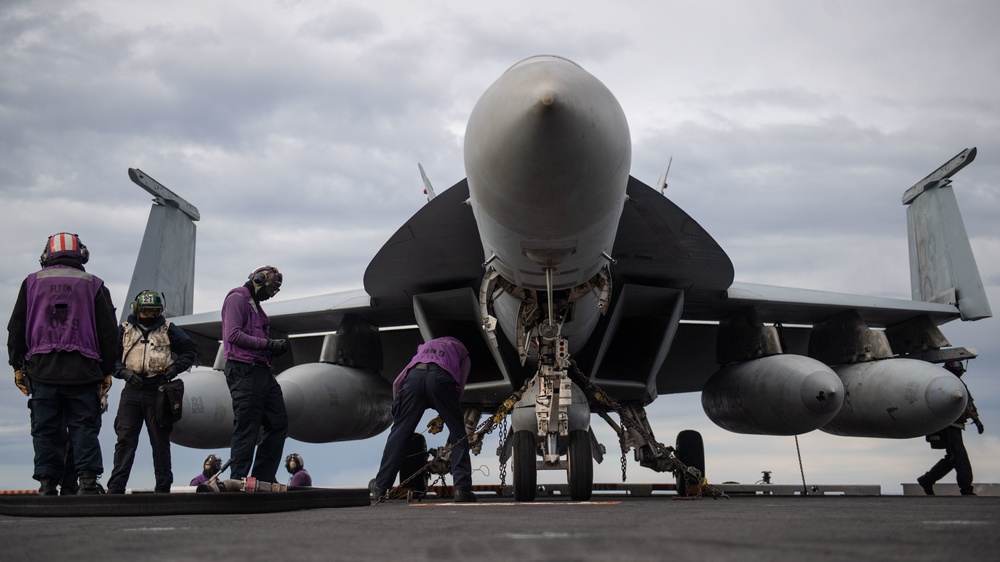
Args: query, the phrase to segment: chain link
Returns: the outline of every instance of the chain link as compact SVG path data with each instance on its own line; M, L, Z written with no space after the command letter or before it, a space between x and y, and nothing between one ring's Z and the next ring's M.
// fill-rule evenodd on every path
M627 458L626 458L628 447L626 440L625 432L623 431L619 436L619 440L621 452L621 460L620 458L622 477L622 483L626 482L627 478ZM622 423L624 426L624 418L622 418Z
M508 432L507 425L507 417L505 416L500 422L499 426L500 430L498 451L501 453L498 455L498 459L503 456L503 452L505 449ZM506 473L507 467L506 462L502 461L499 461L499 469L500 483L499 494L502 498L505 490Z

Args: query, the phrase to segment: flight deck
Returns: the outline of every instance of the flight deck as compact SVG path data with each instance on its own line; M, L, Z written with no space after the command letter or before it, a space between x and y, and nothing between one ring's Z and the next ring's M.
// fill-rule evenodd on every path
M774 560L778 559L839 560L994 560L1000 544L1000 498L943 496L733 495L726 499L683 500L673 496L595 495L591 501L577 503L566 498L541 496L534 502L519 503L497 495L481 494L477 503L457 504L440 498L415 503L397 500L371 506L312 509L282 513L203 515L72 517L43 518L0 515L5 560L51 559L96 560L433 560Z

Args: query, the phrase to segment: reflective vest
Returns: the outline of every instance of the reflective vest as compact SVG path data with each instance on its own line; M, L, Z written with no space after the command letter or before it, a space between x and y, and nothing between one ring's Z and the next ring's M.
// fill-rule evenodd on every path
M176 359L176 355L171 352L170 341L168 336L169 322L165 322L144 336L140 327L125 321L122 325L122 339L123 353L122 362L128 370L147 376L155 376L159 374Z

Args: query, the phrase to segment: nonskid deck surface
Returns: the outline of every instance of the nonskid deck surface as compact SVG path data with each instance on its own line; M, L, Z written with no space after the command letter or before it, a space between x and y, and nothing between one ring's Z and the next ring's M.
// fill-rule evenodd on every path
M894 560L993 559L1000 546L1000 498L948 496L795 496L759 495L685 501L666 495L646 497L596 495L587 503L556 496L542 497L531 503L516 503L510 498L482 492L477 503L460 504L432 497L416 504L400 500L351 509L309 509L279 513L35 518L0 514L0 531L5 539L5 560L61 558L72 551L74 560L143 559L167 558L181 560L342 560L391 559L425 560L505 558L523 560L673 560L753 560L798 559L821 560Z
M364 488L302 488L279 493L175 493L166 494L138 493L115 495L39 496L35 494L0 494L0 514L5 515L33 517L98 517L244 514L284 512L308 509L369 506L369 491Z

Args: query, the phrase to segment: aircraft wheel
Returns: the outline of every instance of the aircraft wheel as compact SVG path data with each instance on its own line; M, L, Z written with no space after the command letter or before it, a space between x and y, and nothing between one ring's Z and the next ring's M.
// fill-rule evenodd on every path
M399 472L399 481L401 483L417 472L427 464L428 460L428 453L426 440L423 434L414 433L411 437L408 447L407 452ZM415 478L406 485L410 489L426 493L428 472L425 473Z
M697 468L704 478L705 472L705 461L703 439L699 432L692 430L684 430L678 434L676 442L676 454L679 460L687 466ZM676 475L677 492L679 496L688 496L687 483L683 475ZM691 493L696 493L693 489Z
M586 501L591 498L593 487L593 460L591 452L591 442L589 432L581 430L574 430L569 433L568 454L567 452L568 468L567 472L571 500L577 501Z
M512 456L512 465L514 497L515 501L528 502L535 500L537 483L536 448L535 435L529 431L517 431L513 433Z

